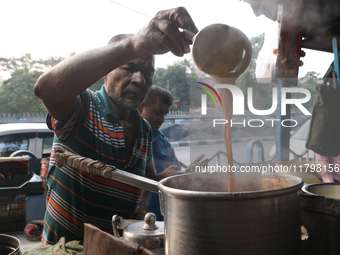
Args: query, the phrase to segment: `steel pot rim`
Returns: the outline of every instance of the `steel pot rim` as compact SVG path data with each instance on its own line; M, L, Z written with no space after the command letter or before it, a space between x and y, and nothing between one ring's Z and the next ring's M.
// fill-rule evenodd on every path
M167 187L164 183L173 178L180 178L187 175L194 175L191 173L189 174L185 174L168 177L162 180L158 184L158 188L164 195L171 196L179 198L202 199L206 200L207 198L210 200L247 200L263 198L267 198L281 196L294 193L300 190L303 186L303 180L297 176L285 174L280 174L280 176L285 176L286 178L290 178L295 179L297 183L284 188L278 189L265 190L255 191L233 192L218 192L200 191L186 190L177 188Z
M323 196L318 194L310 192L309 189L310 187L323 186L333 186L340 185L340 183L332 182L334 183L317 183L307 184L303 185L302 190L305 193L309 195L319 196Z
M6 234L0 234L0 241L1 243L5 243L12 246L13 245L15 246L11 248L15 248L16 249L7 255L22 254L18 251L20 251L20 240L14 236ZM7 241L11 241L10 242L6 242L6 240L7 238ZM2 239L5 239L5 240L2 241Z

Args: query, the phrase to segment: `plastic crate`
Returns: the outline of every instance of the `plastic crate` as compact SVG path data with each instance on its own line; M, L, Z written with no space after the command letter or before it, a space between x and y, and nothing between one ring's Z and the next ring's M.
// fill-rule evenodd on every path
M43 194L42 182L30 182L28 181L32 175L27 175L23 176L15 176L16 178L7 179L1 180L0 187L0 233L12 231L22 231L26 225L25 212L25 200L27 196L35 195L39 195ZM13 186L7 186L11 183ZM18 186L15 184L18 183ZM6 185L7 187L3 187Z

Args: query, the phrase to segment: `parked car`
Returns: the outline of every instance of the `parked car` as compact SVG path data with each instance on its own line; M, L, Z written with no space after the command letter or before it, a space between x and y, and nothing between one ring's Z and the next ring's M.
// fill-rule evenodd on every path
M307 119L290 138L290 150L294 152L296 155L294 155L294 154L290 152L289 159L292 160L297 159L296 154L297 155L301 155L306 149L305 145L309 128L310 119ZM271 158L275 155L276 151L276 145L274 145L270 151L269 154L270 158ZM314 158L315 156L313 151L309 150L308 151L308 159L310 160ZM302 156L303 160L307 159L307 153Z
M51 151L54 133L49 129L45 123L9 123L5 124L0 124L0 157L6 157L13 156L16 151L18 155L28 155L40 159L49 156Z

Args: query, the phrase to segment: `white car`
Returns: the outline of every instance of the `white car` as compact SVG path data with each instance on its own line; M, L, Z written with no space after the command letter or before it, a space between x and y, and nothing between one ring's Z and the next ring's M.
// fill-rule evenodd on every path
M4 157L26 155L40 159L43 157L49 156L51 151L54 133L47 127L46 123L9 123L5 124L0 124L0 156Z
M305 145L308 132L309 128L310 119L307 119L301 126L291 137L290 140L290 150L293 152L290 152L289 159L292 160L298 159L299 158L295 155L300 155L304 153L306 149ZM312 160L315 156L313 151L312 150L308 150L308 156L307 158L307 153L301 157L305 160ZM271 159L276 153L276 145L274 145L270 151L269 155Z

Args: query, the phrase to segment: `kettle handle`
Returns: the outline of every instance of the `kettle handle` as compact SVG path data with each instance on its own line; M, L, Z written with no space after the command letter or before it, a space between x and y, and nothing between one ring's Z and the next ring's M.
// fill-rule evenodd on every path
M118 226L120 225L123 218L122 217L117 215L113 215L112 220L113 235L118 238L120 238L120 235L118 230Z
M120 237L118 229L125 229L125 227L131 224L138 222L140 222L140 220L132 219L125 219L122 217L117 215L113 215L112 220L112 224L113 232L114 236L119 238Z

